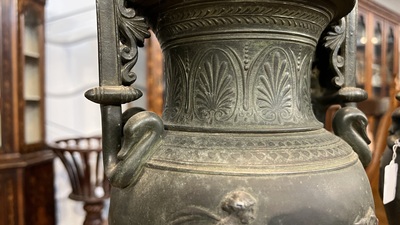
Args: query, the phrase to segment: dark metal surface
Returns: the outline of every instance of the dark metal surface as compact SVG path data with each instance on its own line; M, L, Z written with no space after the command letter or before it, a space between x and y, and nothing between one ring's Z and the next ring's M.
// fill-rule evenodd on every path
M356 107L356 103L367 99L367 93L362 89L355 87L356 34L357 14L357 7L354 7L352 11L346 17L332 23L325 31L317 47L316 58L314 68L317 73L313 79L316 80L313 87L314 88L312 97L314 110L318 119L323 122L328 123L332 121L325 121L325 114L330 105L337 104L341 106L334 116L332 123L334 133L348 143L358 155L364 167L368 166L372 157L371 152L368 145L370 141L366 133L366 127L368 123L366 116Z
M86 92L85 96L89 99L101 105L103 138L104 160L105 172L110 181L113 186L123 188L134 182L141 173L143 165L153 152L151 150L153 145L157 144L158 140L163 132L163 127L162 122L156 114L149 112L140 112L123 121L123 116L121 110L121 104L135 100L141 96L141 92L132 86L137 76L131 71L137 60L138 46L143 46L144 39L149 37L148 27L144 22L144 18L136 15L135 11L125 6L125 1L121 0L113 1L97 1L97 14L99 27L98 42L99 40L100 87L94 88ZM129 125L122 127L123 122Z
M172 0L168 1L102 1L98 0L100 59L100 89L89 91L87 95L102 105L105 165L107 175L112 185L109 224L120 225L128 224L147 225L210 224L227 225L254 224L258 225L299 224L337 225L342 224L376 224L370 188L359 157L368 164L365 147L363 116L351 105L366 96L362 90L353 88L351 81L354 70L346 69L346 57L355 57L350 48L340 51L341 47L354 41L349 35L346 20L340 20L355 6L353 1L328 0L306 1L302 0L282 1L259 0L223 1ZM130 71L137 58L137 49L147 35L144 17L157 36L163 50L166 87L166 99L162 122L154 113L131 110L121 115L120 103L138 97L136 90L127 95L126 86L131 86L136 76ZM351 109L342 111L336 119L337 136L348 137L347 142L323 129L313 112L311 101L311 69L318 42L323 50L316 63L327 62L330 70L322 71L317 83L325 90L315 97L319 105L341 103ZM332 24L335 33L325 29L333 21L343 21L340 25ZM101 91L111 88L112 92Z

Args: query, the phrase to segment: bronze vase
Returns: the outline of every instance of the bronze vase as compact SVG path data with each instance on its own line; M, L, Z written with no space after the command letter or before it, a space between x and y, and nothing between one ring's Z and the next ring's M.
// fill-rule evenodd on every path
M202 224L235 225L244 224L267 225L302 225L377 224L368 180L356 153L345 141L324 129L313 113L310 90L311 68L317 44L322 33L331 21L340 19L353 9L355 1L339 0L290 0L286 1L268 0L221 0L217 1L181 0L145 0L128 1L98 1L101 87L87 93L88 98L102 104L104 141L103 145L106 171L112 185L109 223L113 225L198 225ZM137 47L148 35L145 19L156 34L163 50L166 91L165 109L162 120L152 113L134 109L121 114L116 103L135 99L141 95L131 85L134 75L131 69L136 60ZM355 143L361 139L351 130L345 136ZM106 76L121 74L116 81ZM343 116L343 123L353 123L347 117Z

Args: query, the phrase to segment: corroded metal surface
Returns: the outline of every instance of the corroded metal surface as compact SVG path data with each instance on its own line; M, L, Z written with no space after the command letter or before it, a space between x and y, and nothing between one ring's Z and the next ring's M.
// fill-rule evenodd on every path
M116 225L132 224L143 225L212 224L225 225L254 224L258 225L299 224L375 224L371 191L363 167L358 158L368 165L368 149L363 135L365 128L361 122L366 118L351 105L364 97L364 92L352 87L345 62L349 55L340 50L347 42L349 18L341 19L355 6L353 1L326 0L310 1L297 0L287 1L257 0L198 1L194 0L148 1L129 1L117 0L112 3L108 1L98 1L100 56L100 90L121 86L103 98L97 88L87 93L94 99L108 99L102 103L105 165L112 186L109 223ZM164 54L164 73L166 82L165 107L162 121L154 114L131 109L122 115L120 107L121 100L129 99L126 87L133 84L136 76L130 70L136 62L137 48L147 36L145 19L156 34ZM315 117L311 100L311 80L313 64L324 65L314 60L317 46L326 49L317 57L323 62L327 61L330 69L321 73L319 84L322 91L315 104L326 105L339 102L352 110L342 110L336 120L336 136L326 131ZM138 97L135 91L130 91L132 99ZM330 23L334 31L326 29Z

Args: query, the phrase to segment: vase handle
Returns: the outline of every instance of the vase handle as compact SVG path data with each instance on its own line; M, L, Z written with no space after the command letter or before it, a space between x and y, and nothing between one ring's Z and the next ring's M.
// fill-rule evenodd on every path
M347 16L336 21L332 21L331 25L325 30L318 43L314 65L314 71L318 72L313 74L314 84L312 94L314 112L318 119L325 124L331 121L325 121L327 109L331 106L336 104L342 106L336 113L332 121L332 126L334 133L348 143L358 155L364 167L368 165L371 159L371 152L368 145L371 142L367 136L366 128L368 121L365 115L357 107L356 103L366 100L368 96L364 90L356 87L356 64L356 38L357 16L357 3L353 10Z
M351 107L347 106L339 109L336 113L333 120L333 130L336 135L340 137L348 143L358 155L361 162L364 168L368 166L371 160L372 156L371 152L368 145L370 142L366 132L366 128L368 121L364 113L355 107Z
M122 114L121 105L136 100L142 96L141 91L132 86L136 79L136 75L132 70L138 59L138 48L143 46L145 38L151 37L143 17L137 15L135 10L124 0L109 0L107 1L97 1L97 5L99 56L99 70L100 86L87 91L85 95L88 99L101 105L103 141L103 149L105 173L112 186L120 188L125 188L138 180L148 159L154 154L157 143L162 139L164 128L162 120L154 113L135 108L129 109Z

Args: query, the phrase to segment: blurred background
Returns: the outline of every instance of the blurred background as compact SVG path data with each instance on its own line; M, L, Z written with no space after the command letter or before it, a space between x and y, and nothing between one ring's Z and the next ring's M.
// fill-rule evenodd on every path
M86 90L98 86L99 81L98 74L96 9L94 0L47 0L45 11L45 53L46 57L45 68L46 77L45 81L46 113L45 125L46 133L46 141L50 143L60 139L101 135L101 122L99 105L89 101L83 95ZM71 192L68 176L63 165L57 157L55 163L55 184L58 225L82 224L85 214L81 203L67 198ZM142 90L144 96L135 102L135 106L146 107L146 53L144 49L140 49L139 58L134 70L138 76L135 86ZM105 217L107 213L107 203L104 211Z

